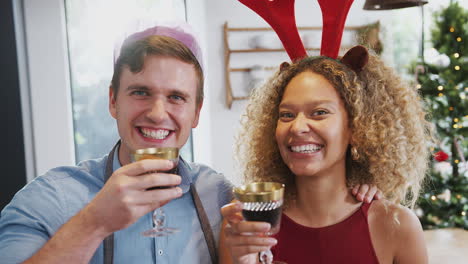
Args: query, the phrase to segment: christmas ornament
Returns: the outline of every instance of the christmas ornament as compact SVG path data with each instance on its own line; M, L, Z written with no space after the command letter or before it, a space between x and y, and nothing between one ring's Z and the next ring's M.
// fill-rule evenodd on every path
M445 161L449 158L448 154L441 150L437 152L434 155L434 159L440 162Z
M445 189L444 192L438 195L437 194L437 198L438 198L448 203L449 201L450 203L451 195L451 191L447 189Z
M450 59L447 55L442 53L442 54L437 51L436 49L432 48L433 49L429 49L424 52L424 58L427 63L430 64L440 67L448 67L450 64Z
M450 163L445 161L440 162L434 163L433 168L435 172L439 173L442 177L446 178L450 175L452 171L452 167Z
M443 223L442 222L440 218L436 216L431 216L427 218L429 219L429 220L438 225L439 224Z
M466 163L462 147L460 146L463 144L464 140L463 136L460 135L455 137L454 142L456 148L459 156L461 160L465 165L465 169L468 170L468 163Z
M424 211L419 207L418 207L414 209L414 213L420 218L424 216Z

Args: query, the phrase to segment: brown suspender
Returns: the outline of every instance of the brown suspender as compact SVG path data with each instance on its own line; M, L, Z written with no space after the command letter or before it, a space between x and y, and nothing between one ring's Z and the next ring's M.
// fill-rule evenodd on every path
M112 232L112 234L105 238L103 244L104 242L104 264L113 264L113 257L114 239L114 235ZM109 179L113 172L113 165L114 155L117 148L120 144L120 140L119 140L112 149L108 156L108 158L106 162L106 168L104 178L105 183Z
M205 238L209 251L211 259L213 264L218 263L218 257L217 253L215 240L213 232L207 216L202 204L202 202L194 185L195 184L191 184L190 189L197 213Z

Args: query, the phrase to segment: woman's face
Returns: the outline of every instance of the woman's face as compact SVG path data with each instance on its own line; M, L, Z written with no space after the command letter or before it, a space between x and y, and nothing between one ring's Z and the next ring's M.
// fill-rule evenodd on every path
M345 172L345 164L346 152L350 139L351 133L348 123L348 115L342 99L332 84L321 75L308 71L299 74L292 79L286 87L279 109L279 117L276 130L276 140L283 160L296 176L309 176Z

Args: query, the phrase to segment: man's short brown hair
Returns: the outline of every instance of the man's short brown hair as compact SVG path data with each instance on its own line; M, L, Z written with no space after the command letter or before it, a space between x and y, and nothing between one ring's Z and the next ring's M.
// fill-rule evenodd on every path
M171 57L193 65L194 65L198 79L196 99L197 107L203 102L204 93L203 89L204 83L203 70L200 63L190 49L181 42L173 38L161 35L152 35L137 41L126 44L121 48L121 52L114 66L114 72L111 82L111 86L116 97L118 92L120 83L120 79L124 66L128 66L132 73L139 73L143 68L146 57L150 55Z

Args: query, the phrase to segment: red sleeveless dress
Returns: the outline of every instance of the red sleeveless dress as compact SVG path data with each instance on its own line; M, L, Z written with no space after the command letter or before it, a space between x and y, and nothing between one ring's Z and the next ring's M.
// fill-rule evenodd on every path
M321 264L368 264L379 263L371 241L367 218L367 215L370 204L363 203L363 205L353 214L342 222L330 226L319 228L314 228L306 227L295 222L283 213L282 217L280 231L274 237L278 240L278 244L272 248L275 261L282 261L288 264L302 264L306 263Z

